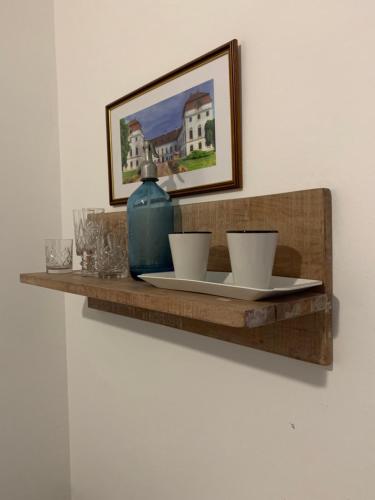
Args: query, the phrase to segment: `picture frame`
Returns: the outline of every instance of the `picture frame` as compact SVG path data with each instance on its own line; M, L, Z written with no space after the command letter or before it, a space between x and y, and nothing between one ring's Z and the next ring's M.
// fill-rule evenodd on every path
M240 92L239 51L237 39L231 41L106 105L106 123L110 206L126 204L129 197L140 184L140 168L144 157L143 144L145 140L153 142L155 155L154 160L157 165L159 184L173 197L178 197L229 189L238 189L242 187L242 158Z

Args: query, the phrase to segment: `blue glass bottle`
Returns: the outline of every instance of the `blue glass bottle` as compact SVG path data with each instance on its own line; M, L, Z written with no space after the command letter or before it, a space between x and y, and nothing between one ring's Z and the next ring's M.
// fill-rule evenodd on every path
M170 196L157 183L157 168L151 157L155 153L152 143L145 141L144 146L146 159L141 166L141 175L142 185L129 197L127 207L128 229L128 250L130 274L134 279L138 279L139 274L173 271L173 266L168 236L174 229L173 208Z

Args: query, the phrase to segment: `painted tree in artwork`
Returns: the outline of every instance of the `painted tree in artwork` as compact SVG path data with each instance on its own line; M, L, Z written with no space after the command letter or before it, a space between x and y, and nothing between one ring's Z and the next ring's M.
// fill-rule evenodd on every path
M127 162L128 154L130 149L129 134L129 128L128 123L124 120L126 119L121 119L120 122L120 130L121 152L121 160L122 166L127 166Z
M215 148L216 148L215 135L215 119L207 120L205 124L205 136L206 146L211 146L211 145Z

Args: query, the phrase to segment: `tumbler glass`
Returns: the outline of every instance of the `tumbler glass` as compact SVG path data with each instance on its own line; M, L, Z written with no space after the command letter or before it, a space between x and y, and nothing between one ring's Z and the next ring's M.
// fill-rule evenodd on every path
M126 234L122 225L120 224L116 224L108 217L101 217L100 226L98 237L96 243L96 258L98 274L100 278L122 278L128 276L127 247L127 241Z
M72 271L72 251L73 239L54 239L50 238L45 240L46 269L47 273L68 273Z

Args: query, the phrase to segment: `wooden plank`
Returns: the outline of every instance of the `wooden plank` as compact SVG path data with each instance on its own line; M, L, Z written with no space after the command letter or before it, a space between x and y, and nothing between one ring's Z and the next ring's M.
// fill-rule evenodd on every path
M263 326L251 328L237 328L205 322L173 315L167 315L153 311L138 308L89 298L87 305L91 308L159 324L237 344L316 364L326 366L332 364L332 352L327 341L325 326L327 312L323 311L298 318L290 319Z
M326 295L319 293L311 293L307 292L291 295L288 301L290 307L286 307L286 297L264 301L250 301L231 299L196 293L174 291L156 288L146 283L137 282L130 278L115 280L104 280L93 277L85 277L75 273L63 274L33 273L31 274L21 274L21 282L70 293L78 294L92 298L158 312L162 314L179 316L237 328L244 327L250 328L283 320L287 309L289 315L299 316L309 314L314 310L326 310Z

